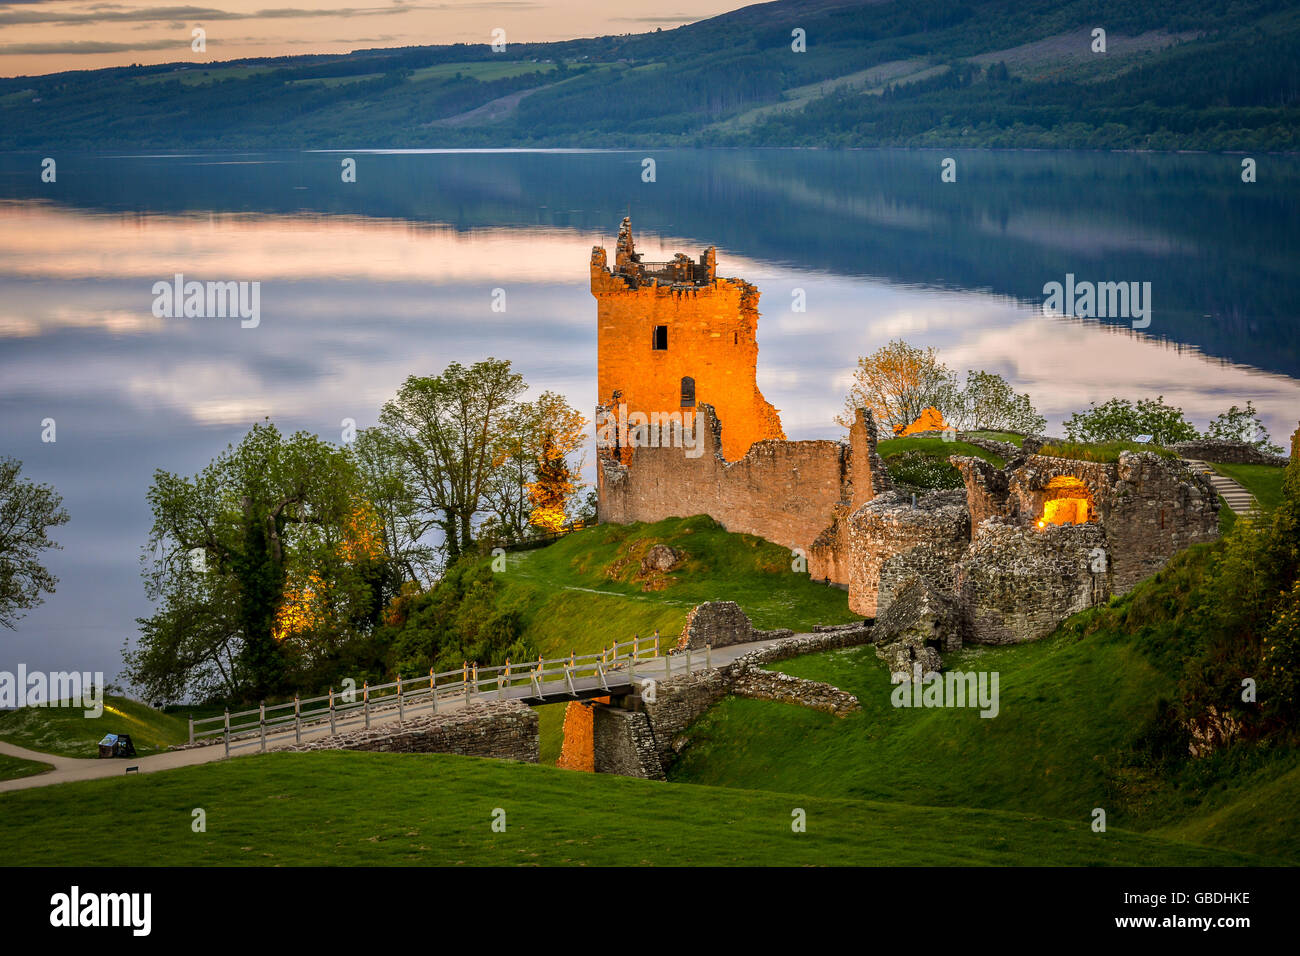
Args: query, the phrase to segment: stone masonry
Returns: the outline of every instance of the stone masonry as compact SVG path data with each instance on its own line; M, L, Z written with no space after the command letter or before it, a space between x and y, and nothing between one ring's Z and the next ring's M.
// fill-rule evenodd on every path
M389 722L367 729L356 729L302 743L275 748L282 751L299 752L326 750L350 750L401 753L441 753L485 757L535 763L539 761L539 723L536 711L517 701L490 701L473 703L459 710L413 717L401 723Z

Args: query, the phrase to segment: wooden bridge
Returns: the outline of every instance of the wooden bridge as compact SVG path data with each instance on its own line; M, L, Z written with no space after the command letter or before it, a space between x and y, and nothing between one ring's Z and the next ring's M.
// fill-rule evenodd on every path
M267 751L268 746L335 734L342 728L361 726L423 713L438 713L460 709L476 701L513 700L532 705L636 693L644 683L713 667L713 649L662 654L658 632L652 637L631 639L594 654L485 667L466 662L461 669L439 673L377 685L363 684L359 690L294 700L289 702L190 721L190 744L224 742L225 753L252 747Z

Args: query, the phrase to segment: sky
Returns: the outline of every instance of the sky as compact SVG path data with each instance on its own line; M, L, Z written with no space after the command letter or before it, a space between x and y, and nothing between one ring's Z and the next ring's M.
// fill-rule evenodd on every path
M266 0L216 0L216 5L158 0L0 0L0 76L37 75L67 70L184 61L207 63L238 58L348 52L357 49L437 44L491 42L493 29L504 28L506 42L535 42L668 29L746 5L738 0L700 0L678 6L657 6L592 0L333 0L304 6L266 6ZM205 30L206 52L192 50L194 28Z

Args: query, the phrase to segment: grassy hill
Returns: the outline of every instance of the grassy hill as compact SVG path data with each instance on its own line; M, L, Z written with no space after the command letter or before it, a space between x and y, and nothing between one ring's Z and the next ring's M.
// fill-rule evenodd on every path
M714 519L699 515L649 524L601 525L576 532L545 548L506 555L507 567L498 577L503 586L500 606L520 612L527 635L546 657L590 653L636 634L651 635L657 628L666 642L676 642L691 607L710 600L735 600L758 627L808 630L815 624L846 623L860 618L849 611L846 591L811 582L806 574L793 571L791 551L754 536L728 533ZM668 574L642 575L641 559L654 544L665 544L685 553L686 561Z
M690 743L669 776L676 782L814 793L820 796L1021 811L1069 820L1086 818L1095 807L1106 809L1110 825L1252 852L1300 864L1300 831L1293 808L1300 806L1300 753L1290 746L1237 743L1199 760L1187 760L1185 747L1164 761L1152 761L1143 743L1158 731L1164 701L1178 696L1177 668L1191 649L1180 646L1181 614L1196 614L1188 595L1217 547L1202 545L1175 558L1169 569L1107 606L1075 616L1048 639L1009 648L971 647L944 656L946 669L999 673L1000 713L988 720L971 708L902 709L891 706L889 673L870 646L808 656L771 666L792 675L830 682L859 696L864 710L840 721L815 712L758 701L727 699L689 731Z
M844 0L777 0L668 30L548 43L512 43L497 54L485 43L361 50L349 54L125 67L0 80L0 149L105 148L357 147L725 145L863 146L867 145L1258 149L1294 149L1300 127L1300 13L1282 0L1244 0L1229 7L1209 0L1131 0L1099 10L1091 0L967 0L939 5L920 0L855 3ZM1091 30L1102 23L1108 34L1105 54L1091 51ZM793 49L794 28L805 31L806 51Z
M647 524L601 525L572 534L545 548L508 554L506 571L496 576L503 586L499 606L520 612L526 637L547 657L591 653L609 645L659 631L666 647L677 641L691 607L709 600L735 600L759 628L809 629L816 623L845 623L858 618L848 610L846 591L812 583L806 575L793 572L790 552L755 536L730 534L709 517L699 516ZM542 762L554 763L561 751L564 704L539 706ZM646 578L640 574L640 558L658 542L676 548L688 555L681 567L665 575Z
M97 756L97 744L107 733L127 733L140 755L157 752L188 739L188 721L159 711L140 702L117 696L105 695L103 713L97 718L87 718L81 707L24 708L0 714L0 740L33 750L65 757L91 758Z
M10 865L555 865L1244 865L1268 862L1243 852L1211 849L1114 828L1093 834L1086 821L1046 820L1024 810L1005 812L928 807L661 783L456 756L328 753L260 755L140 777L114 778L0 795L0 838ZM192 809L206 810L207 832L192 833ZM493 833L490 825L495 808L506 811L507 832ZM792 832L792 810L807 812L807 833ZM88 834L131 833L129 839L90 839Z

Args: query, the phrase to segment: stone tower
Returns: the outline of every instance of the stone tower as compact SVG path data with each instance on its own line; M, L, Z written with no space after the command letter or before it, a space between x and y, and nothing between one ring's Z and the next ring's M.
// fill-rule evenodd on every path
M593 247L590 266L592 293L598 305L598 403L615 411L624 404L629 414L692 413L703 402L713 406L722 425L722 452L729 461L741 459L755 441L785 438L778 413L759 392L756 379L758 349L756 339L758 288L740 279L717 277L716 250L710 246L697 260L679 253L669 262L644 262L635 249L629 217L622 220L611 270L604 247Z

